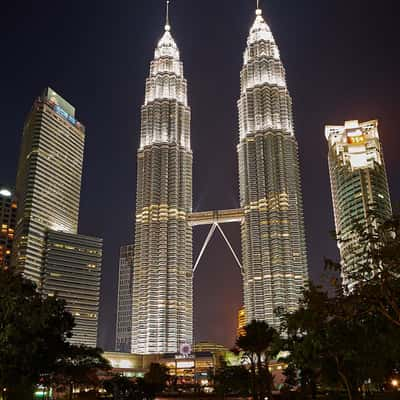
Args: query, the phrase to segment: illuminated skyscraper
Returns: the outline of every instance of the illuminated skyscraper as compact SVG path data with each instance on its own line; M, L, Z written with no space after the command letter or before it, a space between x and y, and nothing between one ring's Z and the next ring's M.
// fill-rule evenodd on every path
M355 120L345 122L344 126L325 126L325 132L329 148L328 158L336 229L343 271L344 284L351 284L350 273L354 272L359 264L365 262L365 244L360 244L358 233L358 226L373 230L372 219L367 217L373 211L376 218L374 224L391 217L392 210L382 147L379 139L378 126L378 121L374 120L363 123Z
M77 233L85 133L85 129L75 118L75 108L49 87L35 102L24 126L21 150L18 169L16 191L19 202L17 217L14 263L19 270L28 278L32 280L40 287L43 276L43 259L47 229L69 233Z
M0 268L9 268L11 260L12 246L14 238L16 221L17 203L14 190L6 186L0 185Z
M263 18L261 9L257 9L255 22L251 28L244 54L244 63L241 75L241 95L238 104L239 112L240 142L238 146L241 205L244 210L245 219L242 225L242 248L244 275L244 296L247 321L255 320L264 320L276 327L280 322L275 313L280 308L290 311L296 310L303 289L308 282L308 274L298 154L298 145L294 132L292 110L292 101L286 85L285 72L278 48L269 27Z
M47 88L41 97L36 100L24 126L21 151L18 169L16 191L19 204L17 216L16 235L13 253L13 265L27 278L35 282L43 295L56 295L67 302L67 308L74 314L76 326L73 331L72 343L95 346L97 339L98 313L100 294L100 283L102 252L102 239L78 235L78 223L85 134L85 129L75 118L75 108L50 88Z
M134 245L121 246L120 252L119 265L119 273L118 296L116 330L116 341L115 350L118 352L123 352L128 353L131 351L132 325L132 295L133 273Z
M192 230L187 220L192 208L192 154L190 140L190 110L187 99L187 82L183 75L183 65L178 48L170 32L170 27L167 20L164 34L157 45L154 58L150 66L150 74L146 82L145 100L141 113L142 123L140 145L137 157L137 187L133 285L132 353L155 353L176 352L182 343L192 344Z
M42 290L44 295L51 296L56 296L66 301L66 309L71 312L75 320L72 337L69 341L74 344L83 344L87 346L96 347L97 343L100 291L102 256L102 249L103 243L102 239L75 234L49 231L46 240L46 247L44 255L44 274Z

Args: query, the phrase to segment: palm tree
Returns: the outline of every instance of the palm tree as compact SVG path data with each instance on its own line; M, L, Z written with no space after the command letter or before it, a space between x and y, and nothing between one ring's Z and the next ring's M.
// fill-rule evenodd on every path
M272 348L274 343L279 336L276 330L268 325L265 321L258 321L254 320L244 327L244 334L236 339L236 353L242 353L249 363L252 379L252 395L254 400L264 400L266 395L271 399L272 383L272 376L269 370L269 364L272 354Z

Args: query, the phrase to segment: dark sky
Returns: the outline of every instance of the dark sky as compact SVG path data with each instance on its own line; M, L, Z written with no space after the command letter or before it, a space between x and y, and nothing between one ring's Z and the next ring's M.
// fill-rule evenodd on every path
M23 121L35 98L48 84L76 106L78 119L87 126L86 152L81 203L80 233L103 237L105 241L102 294L100 345L112 349L114 337L118 258L119 246L132 241L136 178L136 157L140 128L140 107L144 99L144 85L155 46L163 31L165 6L161 0L106 0L34 1L20 0L3 3L0 12L0 76L2 100L0 109L1 155L0 182L14 184ZM393 202L399 202L400 94L399 75L400 69L398 15L394 0L263 0L262 4L265 16L273 31L286 67L289 87L294 101L295 122L301 157L306 227L311 277L318 282L323 272L323 256L337 257L336 247L329 233L334 227L326 155L327 151L323 128L325 124L338 124L347 119L379 119ZM236 102L239 95L239 74L248 31L254 19L255 0L172 0L171 14L173 33L182 54L192 110L192 145L194 153L194 210L233 208L238 206L238 187L236 145L238 141L238 131ZM204 257L195 277L195 338L232 345L237 311L242 302L240 275L232 257L217 234ZM240 249L239 226L232 225L224 228L236 248ZM195 255L199 251L206 229L196 229L195 234Z

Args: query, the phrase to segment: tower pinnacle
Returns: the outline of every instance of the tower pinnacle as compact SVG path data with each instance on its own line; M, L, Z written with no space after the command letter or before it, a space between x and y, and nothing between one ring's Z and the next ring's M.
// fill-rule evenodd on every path
M170 0L167 0L166 3L166 18L165 31L170 31L171 29L170 23L169 20L169 8Z
M257 0L257 2L256 15L258 16L262 15L262 10L260 8L260 0Z
M193 336L193 274L192 251L192 228L187 220L192 212L192 165L193 159L190 141L190 131L191 111L188 105L187 82L183 73L183 63L180 59L179 50L170 32L169 17L169 0L164 0L166 5L165 31L157 45L154 58L151 62L145 90L145 101L141 109L140 145L137 160L137 177L135 237L132 285L132 342L131 351L135 354L153 354L176 353L182 344L191 343Z

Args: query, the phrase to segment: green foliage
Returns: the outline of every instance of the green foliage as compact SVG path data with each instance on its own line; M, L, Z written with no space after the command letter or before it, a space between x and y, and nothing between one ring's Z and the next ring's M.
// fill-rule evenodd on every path
M215 390L218 395L222 397L229 396L242 396L246 397L250 394L251 382L251 377L248 369L243 366L228 366L224 365L215 372L214 379L214 384Z
M300 370L298 382L316 398L316 385L318 381L332 387L341 386L350 400L359 397L359 390L365 382L371 381L376 385L382 384L395 367L400 353L398 330L380 315L371 311L367 304L361 301L357 294L344 295L339 292L333 297L329 297L328 293L320 287L310 284L309 289L305 291L303 303L297 312L286 316L285 328L287 332L286 349L290 352L289 363L290 368Z
M358 226L354 233L365 252L365 261L356 268L350 276L351 288L343 286L338 279L331 279L333 296L320 287L310 284L309 289L304 292L304 299L298 311L290 315L285 315L283 329L288 335L284 345L286 350L290 351L287 385L293 387L300 384L303 391L311 394L315 399L317 383L332 388L339 387L344 391L348 399L356 399L360 397L361 388L369 387L380 389L392 372L399 368L400 344L400 216L396 215L388 221L382 222L377 215L370 213L367 226ZM331 261L326 261L327 270L340 271L340 265ZM301 372L296 377L295 370Z
M134 381L122 376L114 376L111 380L105 381L103 385L107 392L111 395L114 400L143 400L141 399L151 400L155 398L156 394L160 393L164 390L169 379L168 368L160 364L152 363L149 372L145 375L144 379L140 378L136 378Z
M33 283L25 279L20 275L10 271L0 269L0 388L7 388L8 399L24 400L32 398L33 385L38 382L41 374L49 373L53 370L59 355L65 352L67 347L66 339L71 336L71 332L74 324L72 315L65 310L65 303L58 299L50 297L44 300L37 291Z
M400 328L400 220L400 215L395 215L390 219L382 223L378 223L378 218L373 212L368 218L369 222L368 225L375 228L366 229L363 227L358 227L358 236L361 243L367 256L367 261L360 265L350 278L357 283L352 291L373 310L380 313L391 323Z
M144 394L142 382L135 382L123 376L116 376L111 379L107 381L105 381L103 385L107 392L111 395L114 400L141 400L144 398Z
M265 321L254 321L244 327L245 334L237 338L236 345L234 352L242 354L245 360L250 365L251 383L251 392L254 400L263 399L267 396L271 397L272 390L272 376L269 370L269 362L274 354L275 344L280 338L276 330L268 325Z
M166 366L156 363L151 363L149 372L145 374L144 379L144 388L147 399L151 399L155 398L156 394L162 392L165 388L169 379L168 369Z
M69 392L69 396L71 399L73 388L77 386L86 386L96 387L99 385L99 381L97 373L100 371L106 371L111 369L109 362L102 356L103 352L101 349L84 346L69 345L64 353L60 355L51 374L47 376L48 385L67 388Z

